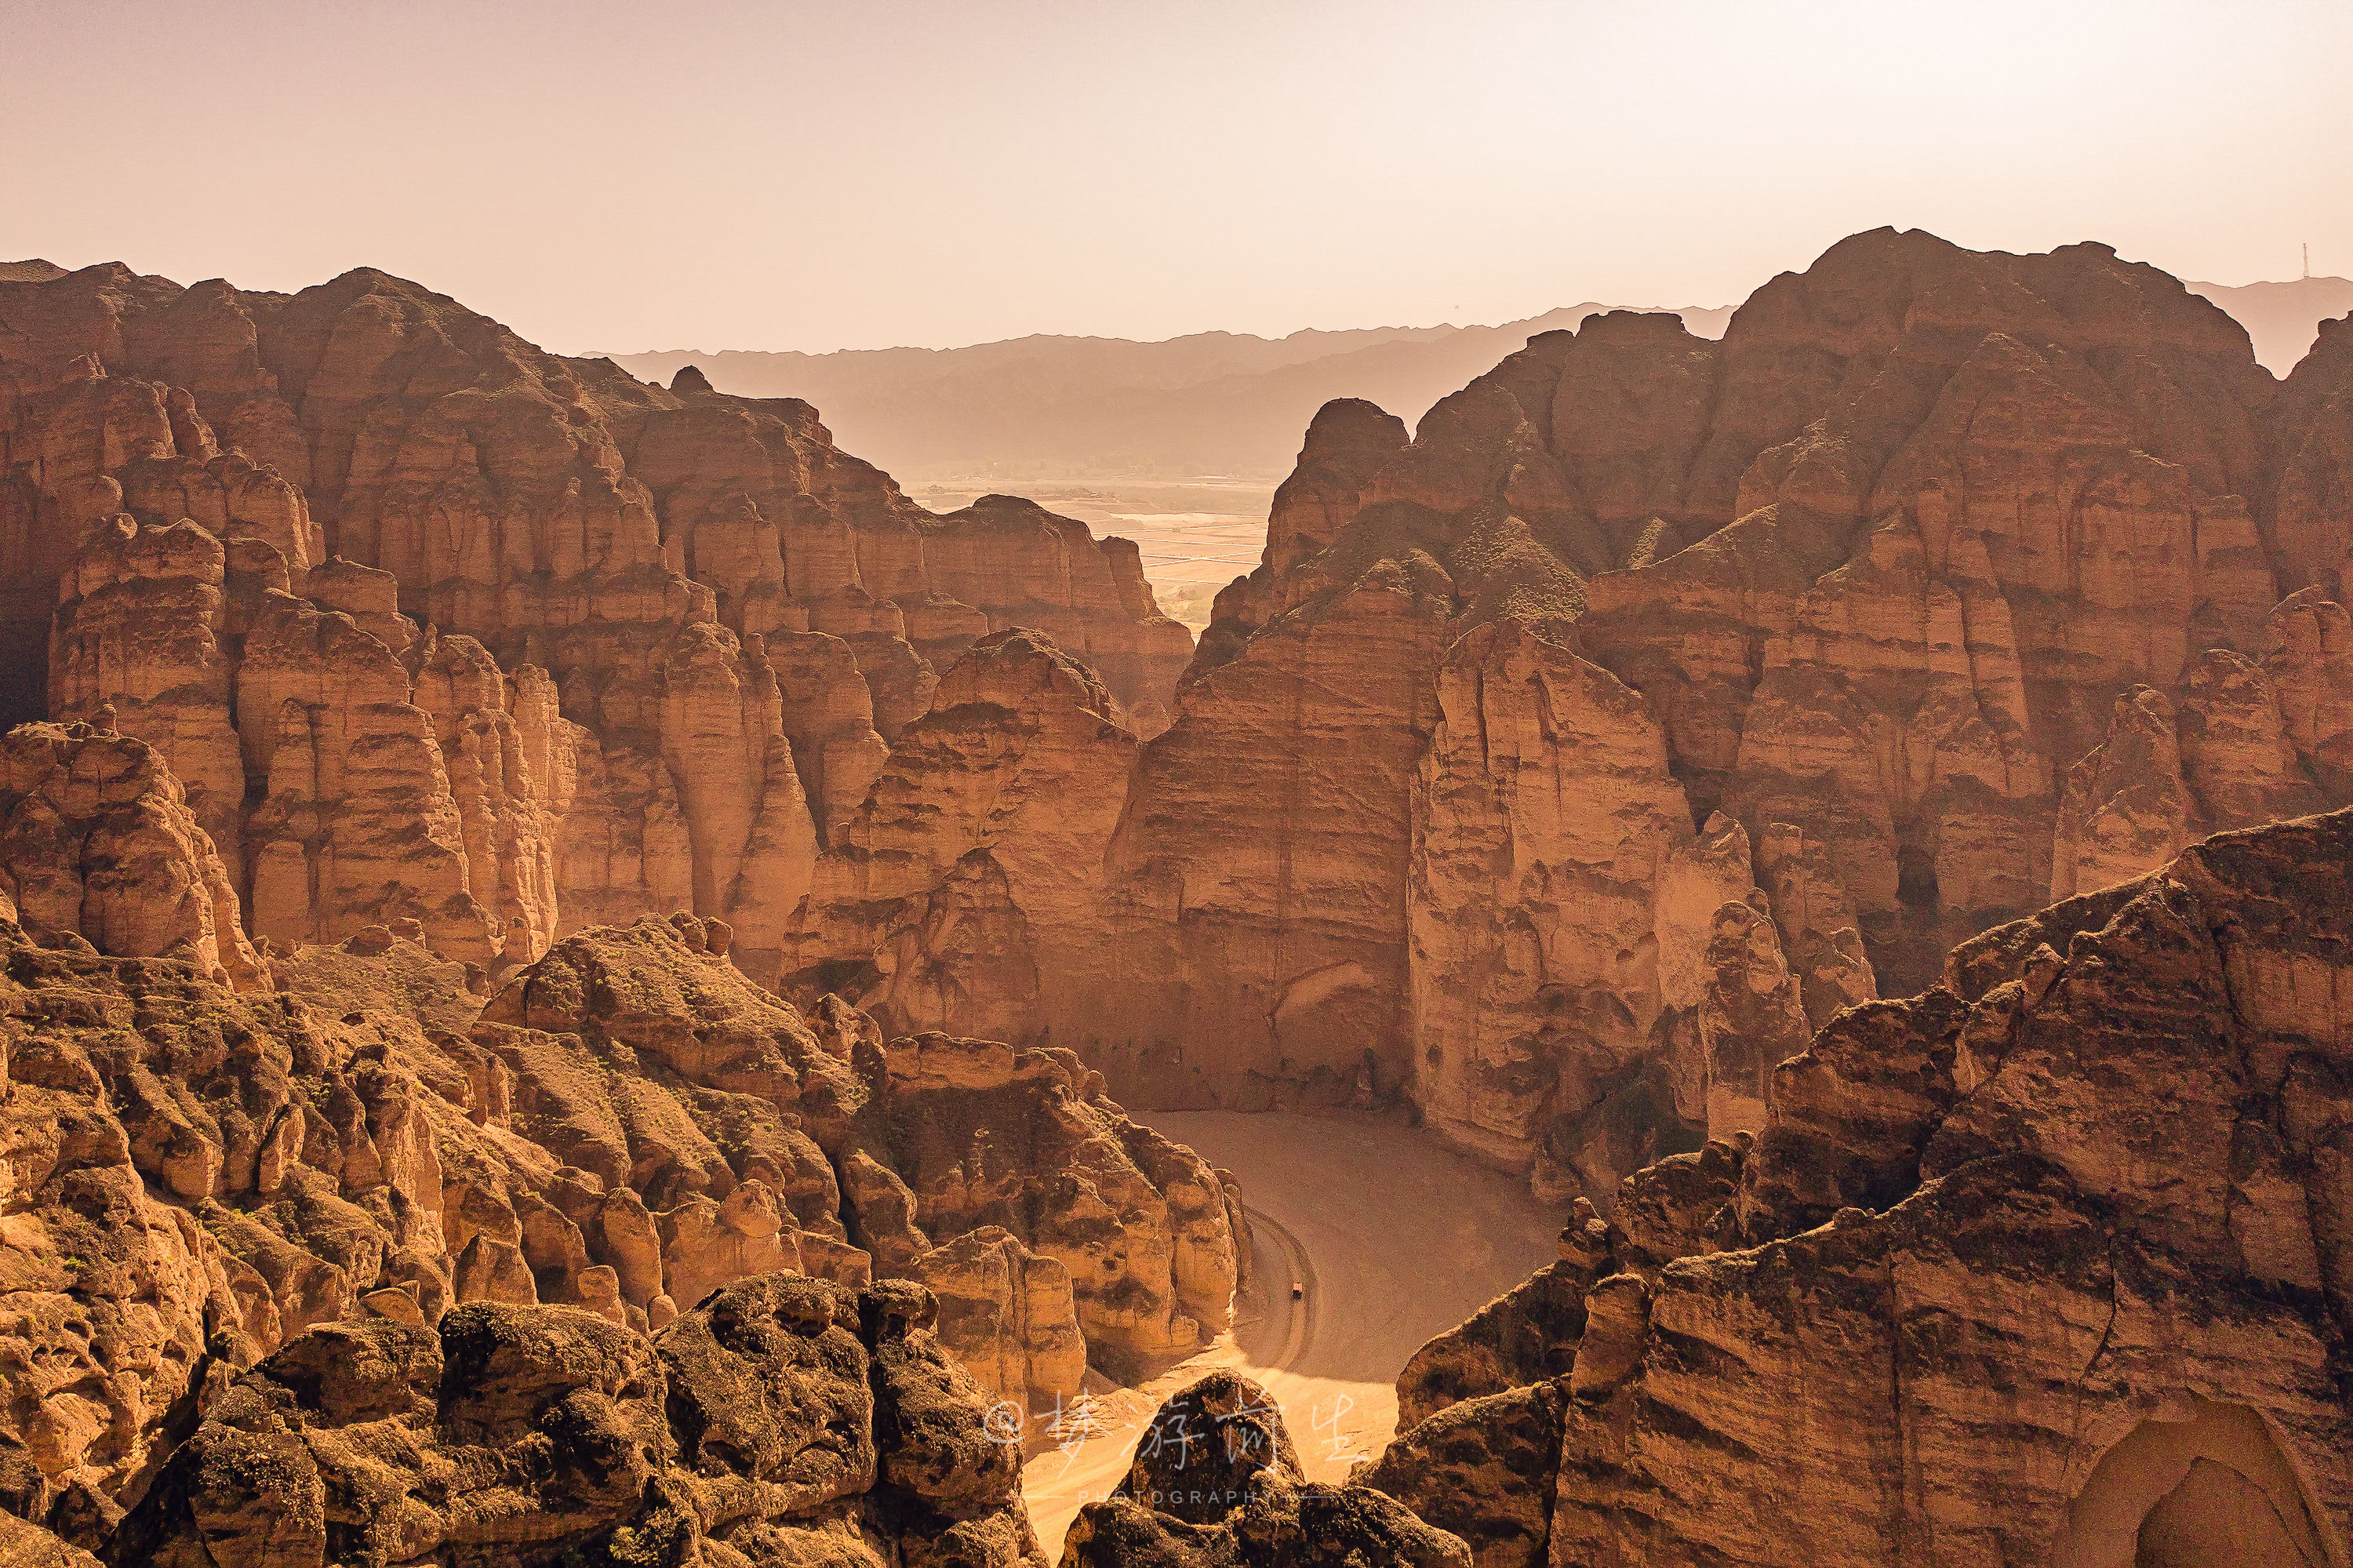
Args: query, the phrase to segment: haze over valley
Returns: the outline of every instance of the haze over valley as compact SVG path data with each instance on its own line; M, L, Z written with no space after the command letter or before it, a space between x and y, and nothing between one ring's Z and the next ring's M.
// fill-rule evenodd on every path
M1304 331L1274 341L1220 332L1149 343L1036 336L954 349L842 350L822 355L727 349L604 354L636 376L660 385L691 363L720 389L746 397L797 397L818 406L837 437L911 484L962 493L976 483L1033 490L1075 480L1279 482L1297 454L1285 437L1331 397L1364 397L1415 423L1430 405L1538 333L1570 329L1614 307L1586 303L1495 326ZM2284 376L2310 348L2321 321L2353 311L2353 280L2324 277L2239 286L2190 282L2250 330L2259 363ZM1732 312L1730 306L1674 311L1695 336L1719 338Z
M2194 1568L2353 1563L2353 104L2330 74L2353 47L2341 5L1093 5L175 7L32 9L11 33L0 334L0 1568ZM700 342L721 348L608 355L544 346Z

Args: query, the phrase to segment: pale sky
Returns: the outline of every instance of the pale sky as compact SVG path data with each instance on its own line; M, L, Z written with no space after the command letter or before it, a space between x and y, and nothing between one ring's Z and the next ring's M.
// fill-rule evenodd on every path
M2353 275L2353 0L1895 3L1499 0L857 4L321 4L0 0L0 254L293 290L364 263L421 281L561 351L949 345L1041 332L1129 336L1516 319L1578 302L1725 304L1856 229L1922 226L1970 247L2029 249L2094 238L2188 278L2232 283L2295 276L2308 239L2314 272Z

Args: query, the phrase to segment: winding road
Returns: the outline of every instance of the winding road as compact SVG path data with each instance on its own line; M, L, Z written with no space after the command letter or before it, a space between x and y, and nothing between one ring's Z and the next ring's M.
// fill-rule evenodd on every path
M1253 1233L1251 1282L1237 1298L1234 1327L1213 1345L1134 1390L1089 1378L1089 1421L1025 1465L1024 1497L1049 1560L1058 1560L1063 1536L1082 1503L1103 1497L1123 1478L1152 1414L1164 1398L1216 1367L1232 1367L1261 1383L1281 1405L1308 1479L1337 1482L1387 1444L1396 1422L1395 1376L1417 1349L1552 1259L1561 1217L1536 1205L1524 1184L1456 1154L1425 1133L1369 1118L1183 1111L1142 1118L1236 1176Z
M1269 1370L1294 1371L1303 1363L1308 1350L1316 1308L1324 1302L1306 1249L1282 1225L1247 1203L1242 1206L1254 1242L1253 1287L1245 1301L1237 1303L1236 1338L1241 1338L1241 1308L1255 1308L1258 1315L1256 1340L1271 1347L1256 1360ZM1293 1286L1300 1288L1300 1297L1292 1295Z

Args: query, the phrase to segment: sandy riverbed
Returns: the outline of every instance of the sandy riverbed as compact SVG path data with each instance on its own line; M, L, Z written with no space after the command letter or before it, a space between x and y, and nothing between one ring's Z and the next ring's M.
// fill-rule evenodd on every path
M1140 1390L1096 1386L1081 1436L1074 1422L1063 1446L1036 1454L1025 1467L1024 1498L1050 1560L1059 1559L1063 1536L1082 1503L1103 1496L1121 1479L1160 1399L1217 1366L1233 1366L1264 1384L1280 1404L1309 1479L1340 1482L1356 1463L1377 1454L1395 1431L1395 1375L1417 1349L1552 1259L1563 1216L1544 1209L1519 1182L1455 1154L1425 1133L1366 1118L1184 1111L1140 1118L1235 1175L1254 1217L1255 1281L1238 1308L1235 1331ZM1293 1284L1303 1286L1303 1300L1292 1302Z

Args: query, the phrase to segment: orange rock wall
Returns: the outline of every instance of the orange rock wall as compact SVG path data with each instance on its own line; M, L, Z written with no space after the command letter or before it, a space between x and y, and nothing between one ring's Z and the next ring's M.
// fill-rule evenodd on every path
M46 281L0 282L0 616L6 627L8 719L90 718L111 703L121 728L161 749L228 870L252 931L281 943L337 938L368 924L417 917L449 955L487 966L529 962L562 930L684 907L731 920L746 965L771 973L821 848L878 777L889 738L929 710L941 671L980 635L1015 624L1048 629L1106 683L1121 723L1159 728L1191 640L1154 607L1134 551L1027 503L996 496L946 519L908 503L887 476L838 450L807 403L721 397L690 371L669 391L637 384L607 363L560 360L439 295L364 269L290 297L178 285L107 265Z

